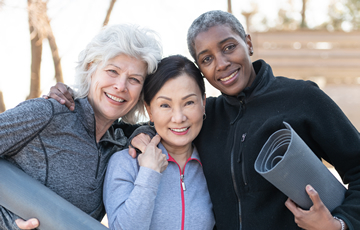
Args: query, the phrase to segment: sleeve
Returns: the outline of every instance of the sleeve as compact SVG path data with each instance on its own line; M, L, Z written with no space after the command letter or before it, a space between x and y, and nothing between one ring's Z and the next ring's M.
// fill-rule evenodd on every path
M146 125L144 124L140 126L132 133L132 134L129 138L129 142L132 147L134 147L131 144L132 139L138 135L142 133L146 134L150 136L150 138L152 138L156 135L156 131L154 127L149 126L151 125ZM137 151L139 151L138 149Z
M136 159L130 157L127 149L114 154L110 159L105 179L103 198L108 218L109 228L114 230L127 229L149 229L154 208L158 188L161 178L161 174L148 168L142 167L138 167Z
M0 207L0 229L16 230L20 230L16 224L15 221L17 219L21 217L19 217L8 210L1 206Z
M121 120L117 120L113 123L112 128L113 126L114 130L118 128L122 129L126 137L130 137L133 132L139 127L142 125L140 124L138 124L132 125L128 123L126 123Z
M360 135L357 129L354 127L346 116L333 100L318 88L313 90L311 88L305 92L306 97L309 97L308 103L304 105L306 117L305 127L308 133L305 137L311 137L304 142L312 143L312 149L321 157L333 165L343 180L344 184L348 184L348 189L345 195L345 199L342 205L333 210L332 214L344 220L347 224L350 230L359 229L360 225ZM304 116L299 114L299 117Z
M0 156L10 156L17 153L19 151L46 126L51 119L53 112L52 104L47 100L41 98L30 100L20 103L17 107L8 110L0 114ZM19 218L19 217L0 205L0 229L19 229L14 221Z
M42 131L51 120L53 113L53 107L50 101L42 98L37 98L20 103L17 107L8 110L0 114L0 157L5 155L10 156L16 153L31 140L40 132Z

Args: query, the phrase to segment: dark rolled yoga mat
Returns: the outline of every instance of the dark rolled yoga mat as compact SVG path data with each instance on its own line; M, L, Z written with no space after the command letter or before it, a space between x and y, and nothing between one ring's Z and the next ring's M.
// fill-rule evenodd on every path
M32 218L37 218L41 225L36 229L45 230L100 230L106 230L107 228L95 219L90 216L64 199L48 188L9 162L0 158L0 204L4 207L26 220Z
M254 164L255 170L297 204L304 209L308 209L313 205L305 189L306 185L310 184L318 193L322 201L330 212L343 202L346 189L325 166L305 143L291 127L288 123L284 122L286 129L279 130L272 134L262 148Z

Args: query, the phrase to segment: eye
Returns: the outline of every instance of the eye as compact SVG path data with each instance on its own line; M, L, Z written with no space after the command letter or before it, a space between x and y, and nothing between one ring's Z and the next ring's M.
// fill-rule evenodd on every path
M106 70L108 74L112 77L114 77L118 76L118 72L116 70L112 69L107 69L109 70Z
M231 44L224 47L224 52L228 52L233 50L236 46L235 44Z
M195 103L194 101L189 101L185 103L186 107L188 105L191 105Z
M211 56L206 56L202 59L202 63L206 63L204 64L210 63L212 59Z
M134 77L131 77L129 78L131 83L140 84L141 84L141 82L138 78Z
M160 107L163 108L169 108L171 107L167 104L161 104Z

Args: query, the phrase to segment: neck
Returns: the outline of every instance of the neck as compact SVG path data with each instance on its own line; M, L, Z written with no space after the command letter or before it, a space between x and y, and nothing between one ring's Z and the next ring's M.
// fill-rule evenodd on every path
M110 127L114 121L115 120L107 120L98 118L95 114L96 128L96 140L97 144L99 142L101 138L106 132Z
M177 147L179 146L170 146L165 143L162 141L161 141L168 153L179 165L182 171L183 171L186 161L191 157L193 150L193 148L192 143L186 144L188 145Z

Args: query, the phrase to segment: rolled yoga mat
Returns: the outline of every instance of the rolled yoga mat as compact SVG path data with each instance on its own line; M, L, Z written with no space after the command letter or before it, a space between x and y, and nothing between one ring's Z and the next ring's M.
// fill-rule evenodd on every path
M318 193L322 201L330 212L343 202L346 189L326 167L305 143L291 127L288 123L283 122L287 129L281 129L272 134L262 148L254 164L255 170L297 204L304 209L308 209L313 205L305 189L306 185L310 184Z
M26 220L32 218L37 218L41 225L36 229L45 230L106 230L107 228L95 219L90 216L58 195L54 192L9 162L0 158L0 205L11 211Z

